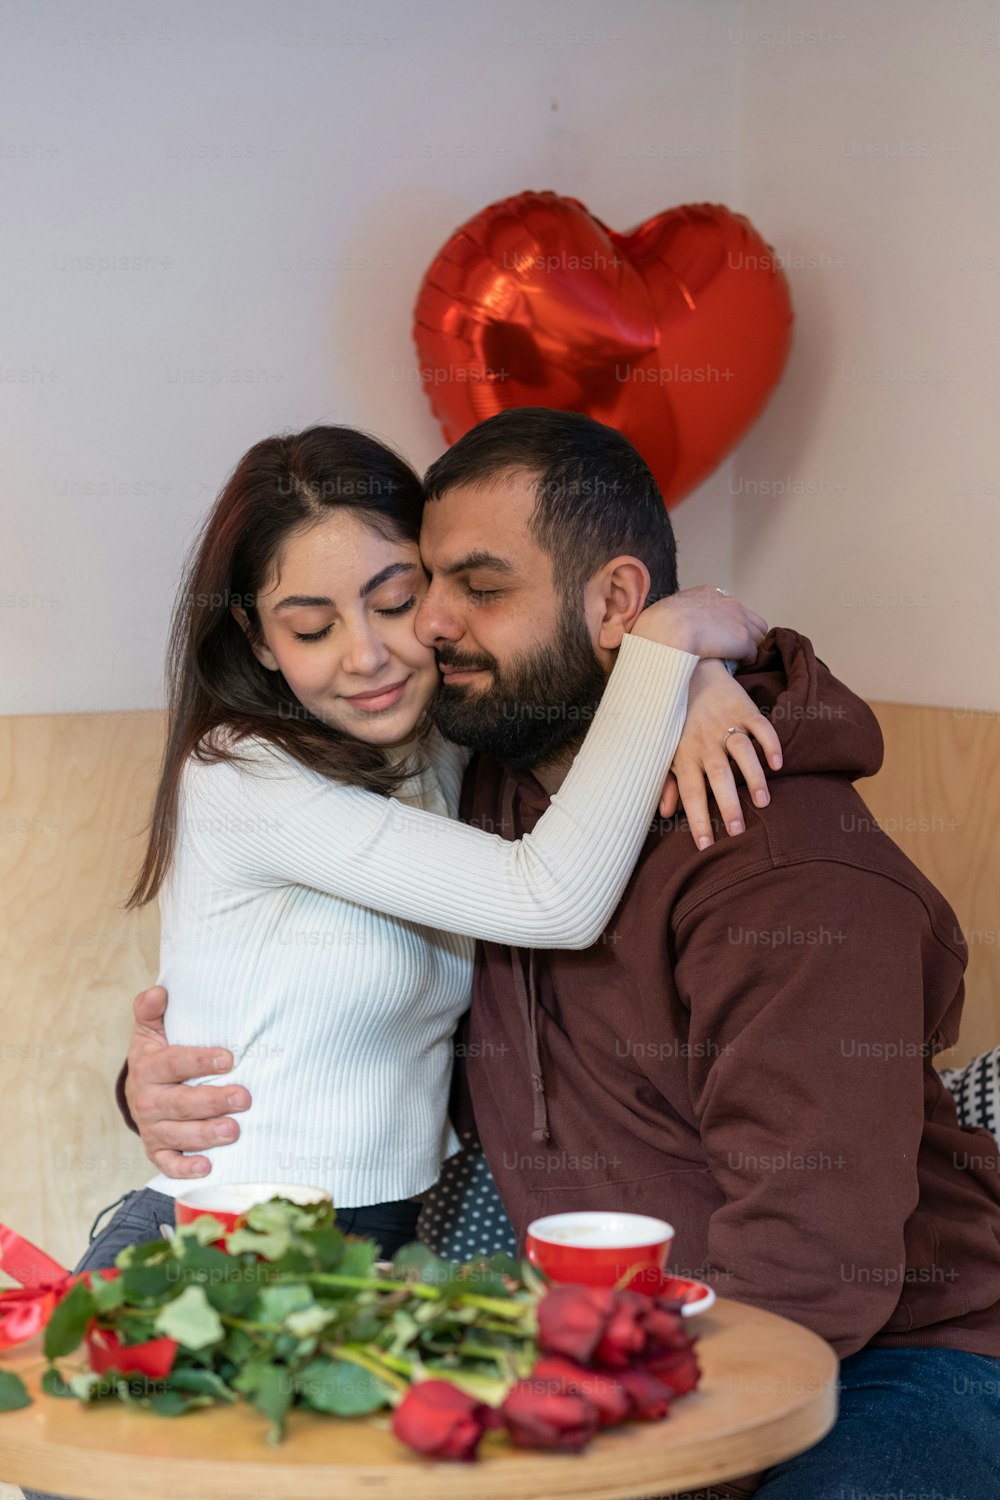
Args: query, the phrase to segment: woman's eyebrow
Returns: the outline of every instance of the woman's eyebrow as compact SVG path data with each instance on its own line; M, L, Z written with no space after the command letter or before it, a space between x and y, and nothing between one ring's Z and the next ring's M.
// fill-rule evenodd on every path
M329 597L320 596L290 595L284 598L273 607L275 613L283 609L297 607L332 606L333 602Z
M415 564L411 562L398 562L388 566L374 575L364 584L359 592L359 597L364 598L368 596L384 582L397 575L415 570Z
M416 565L409 562L399 562L388 566L372 577L364 584L359 592L359 597L365 598L388 579L401 573L412 571ZM289 595L285 597L274 606L275 613L283 609L301 607L334 606L334 601L326 596Z

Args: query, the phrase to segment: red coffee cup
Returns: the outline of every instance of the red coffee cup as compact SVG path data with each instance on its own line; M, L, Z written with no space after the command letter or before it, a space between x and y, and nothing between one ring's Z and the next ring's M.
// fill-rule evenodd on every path
M287 1198L298 1204L308 1204L330 1199L331 1195L327 1190L295 1184L255 1184L203 1185L186 1191L175 1198L175 1224L179 1226L191 1223L200 1216L210 1215L220 1221L228 1234L242 1225L250 1208L277 1196Z
M674 1231L666 1221L643 1215L595 1211L582 1211L547 1216L529 1224L526 1236L527 1259L554 1282L592 1286L613 1286L631 1273L650 1269L663 1270Z

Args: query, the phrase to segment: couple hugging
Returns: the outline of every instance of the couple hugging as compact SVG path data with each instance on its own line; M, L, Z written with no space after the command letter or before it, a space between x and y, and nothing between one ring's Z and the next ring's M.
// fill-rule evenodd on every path
M792 629L774 628L714 587L678 592L672 527L649 468L621 434L580 415L521 408L479 423L419 479L400 457L364 434L331 426L259 442L240 461L206 522L180 596L170 645L170 728L146 856L130 904L160 898L163 995L145 994L118 1100L161 1172L120 1206L77 1269L110 1264L122 1245L154 1236L197 1169L217 1182L300 1181L329 1189L343 1229L377 1238L387 1255L415 1236L421 1204L472 1118L519 1244L532 1218L577 1208L626 1210L666 1218L676 1229L670 1268L813 1328L841 1357L841 1418L810 1451L719 1492L798 1500L895 1490L987 1497L1000 1456L1000 1195L991 1137L963 1129L930 1058L957 1038L966 955L951 908L868 815L851 783L878 770L883 745L875 718ZM753 740L773 770L767 785Z

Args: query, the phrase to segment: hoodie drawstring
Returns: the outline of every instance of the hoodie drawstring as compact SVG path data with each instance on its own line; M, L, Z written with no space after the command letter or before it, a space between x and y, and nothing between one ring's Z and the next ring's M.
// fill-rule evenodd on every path
M521 951L513 945L510 949L512 974L524 1024L533 1095L532 1141L536 1143L547 1143L550 1139L547 1102L538 1031L538 1008L534 949L528 949L528 980L526 986ZM515 779L508 773L504 792L502 812L503 826L513 828L513 806L516 787Z

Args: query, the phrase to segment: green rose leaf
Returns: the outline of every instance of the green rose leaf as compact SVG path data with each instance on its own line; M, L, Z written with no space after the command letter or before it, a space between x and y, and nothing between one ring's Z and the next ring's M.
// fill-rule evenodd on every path
M452 1280L457 1268L456 1263L442 1259L422 1243L414 1243L401 1248L392 1259L393 1279L408 1279L431 1285L442 1285Z
M137 1265L123 1270L120 1278L124 1299L130 1303L156 1302L175 1292L181 1283L176 1263L171 1259L165 1263Z
M284 1418L292 1401L293 1391L291 1373L287 1367L257 1362L247 1365L233 1381L234 1387L245 1395L254 1406L272 1421L273 1425L267 1436L267 1441L272 1443L281 1440Z
M127 1324L117 1330L120 1334L123 1345L132 1345L146 1342L158 1335L155 1320L159 1310L153 1306L141 1310L144 1316L130 1316Z
M400 1358L404 1356L409 1345L418 1338L421 1330L419 1325L412 1314L404 1308L397 1308L393 1314L390 1326L393 1335L393 1339L388 1351L393 1357Z
M248 1227L267 1232L287 1228L297 1233L309 1231L333 1223L334 1216L332 1206L327 1199L315 1204L299 1205L288 1199L278 1196L266 1202L254 1205L248 1212L246 1218Z
M497 1252L489 1258L489 1267L496 1275L509 1277L519 1281L522 1276L525 1262L504 1252Z
M175 1368L168 1377L169 1388L179 1391L210 1396L232 1403L238 1398L218 1373L206 1368L188 1367Z
M224 1276L229 1272L243 1269L241 1263L228 1254L210 1245L203 1244L193 1237L185 1236L175 1251L176 1269L175 1274L186 1276L198 1274L209 1274L213 1276Z
M345 1236L331 1223L305 1232L301 1236L301 1243L315 1259L321 1271L332 1272L340 1269L340 1264L346 1242Z
M273 1259L262 1263L267 1272L274 1276L286 1276L292 1279L299 1278L314 1272L317 1268L313 1257L294 1244L287 1251Z
M256 1299L261 1278L261 1267L252 1263L247 1264L218 1250L191 1242L186 1245L175 1266L175 1273L182 1285L203 1284L209 1302L220 1312L236 1316L246 1314Z
M356 1313L345 1320L342 1326L344 1342L363 1344L377 1340L385 1324L376 1306L360 1307Z
M335 1313L314 1304L313 1306L289 1313L285 1320L290 1332L300 1339L310 1339L325 1329L329 1323L335 1320Z
M0 1412L21 1409L33 1403L23 1382L14 1372L0 1370Z
M340 1274L361 1277L369 1277L375 1274L374 1268L377 1257L377 1246L371 1239L349 1239L345 1240L345 1246L339 1270Z
M321 1356L302 1369L297 1378L297 1387L307 1404L316 1410L346 1417L363 1416L390 1405L390 1388L367 1370L346 1361L337 1361Z
M168 1389L153 1394L148 1401L148 1409L156 1415L167 1417L177 1416L191 1409L215 1405L213 1398L207 1395L186 1395L176 1389Z
M201 1349L222 1339L225 1332L217 1311L210 1303L202 1286L195 1285L186 1287L183 1292L164 1307L160 1309L155 1318L155 1327L158 1333L175 1339L189 1349Z
M462 1291L490 1297L511 1299L512 1294L501 1274L493 1270L485 1270L478 1268L471 1273L454 1279Z
M221 1350L216 1352L216 1359L221 1353L223 1361L228 1360L237 1368L242 1366L253 1357L256 1347L254 1340L246 1330L239 1328L232 1328L227 1331L226 1338Z
M123 1269L153 1262L163 1262L171 1256L171 1246L161 1238L154 1241L147 1241L134 1245L124 1247L115 1258L116 1267Z
M272 1232L259 1232L249 1227L237 1230L228 1236L227 1243L231 1255L237 1255L246 1251L250 1251L272 1261L286 1254L291 1246L291 1232L288 1227L279 1226Z
M64 1399L73 1397L71 1386L64 1380L58 1369L54 1366L50 1366L44 1371L40 1382L42 1391L46 1394L54 1397Z
M193 1221L175 1228L171 1243L176 1253L181 1255L186 1244L192 1241L203 1246L210 1246L216 1241L224 1238L226 1234L226 1227L219 1219L209 1214L200 1214Z
M125 1299L125 1289L120 1277L110 1280L100 1277L94 1277L91 1290L95 1305L99 1313L107 1313L121 1305Z
M94 1401L101 1398L115 1395L121 1383L105 1375L92 1371L87 1371L70 1377L69 1388L74 1396L85 1401Z
M49 1360L69 1353L78 1347L82 1341L88 1325L96 1310L94 1299L84 1282L80 1280L57 1305L45 1329L44 1342L44 1353Z
M261 1319L268 1322L283 1322L291 1312L311 1306L314 1300L311 1288L300 1283L287 1283L278 1285L265 1287L259 1291L258 1304Z
M450 1317L461 1317L462 1310L451 1308L446 1301L424 1301L413 1311L413 1318L418 1325L424 1327ZM476 1315L474 1309L469 1308L468 1313L473 1319Z

